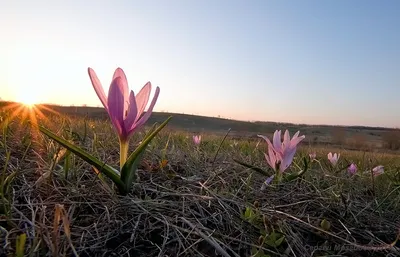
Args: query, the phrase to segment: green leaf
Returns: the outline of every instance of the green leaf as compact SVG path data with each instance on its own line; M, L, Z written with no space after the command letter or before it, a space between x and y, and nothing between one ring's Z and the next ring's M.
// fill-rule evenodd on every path
M283 235L275 241L276 248L277 247L279 247L283 242L285 238L285 236Z
M161 124L158 128L154 130L153 128L146 136L146 137L138 147L128 158L121 170L121 179L125 185L125 190L124 194L128 193L130 191L132 184L137 178L137 167L143 155L146 148L151 141L168 123L172 117L171 115L170 117Z
M8 188L14 178L16 177L17 173L15 170L14 172L13 172L6 177L2 183L0 193L1 196L5 196L5 195L8 191L9 188Z
M299 172L290 174L286 176L285 176L284 180L287 182L291 181L305 174L305 172L307 172L309 167L308 162L306 158L306 157L303 158L304 164L304 169Z
M110 166L104 163L84 150L74 145L41 126L39 126L39 130L44 134L54 140L58 143L66 148L73 153L77 155L87 162L92 165L96 168L101 172L102 172L108 177L115 183L119 190L124 190L125 186L122 180L120 179L118 171Z
M145 140L156 130L158 123L156 123L158 122L154 123L152 127L147 132L144 137L143 140Z
M247 219L251 219L253 215L253 212L251 208L250 207L246 207L245 214L244 212L244 217Z
M256 256L258 252L258 250L256 246L252 246L251 250L251 254L252 256Z
M273 247L279 247L282 243L285 238L285 236L281 233L273 231L271 234L267 236L265 243L270 246Z
M8 175L6 175L6 173L9 161L11 156L11 152L7 151L6 153L6 157L4 167L0 180L0 197L3 198L4 198L8 191L9 187L8 187L11 183L14 178L17 174L17 171L15 171Z
M243 162L236 159L234 159L232 160L239 164L245 167L253 170L266 176L270 176L266 171L260 168Z

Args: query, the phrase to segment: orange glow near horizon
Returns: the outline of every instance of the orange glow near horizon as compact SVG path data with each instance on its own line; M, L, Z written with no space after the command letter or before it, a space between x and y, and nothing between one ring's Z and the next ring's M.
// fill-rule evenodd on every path
M7 106L3 107L3 111L7 111L11 113L11 114L8 119L12 120L16 118L22 121L24 121L29 120L34 128L38 128L39 123L37 122L40 120L47 120L47 119L46 115L41 111L46 111L54 114L59 115L59 113L43 105L39 104L35 104L31 102L27 101L26 102L18 103L12 103Z
M19 93L17 98L17 102L27 107L32 109L35 105L35 104L39 104L39 100L37 96L34 92L30 91L25 91L20 93Z
M18 135L23 137L30 136L29 147L31 147L37 151L41 152L43 149L41 143L41 139L40 135L39 126L49 127L49 129L55 129L53 122L50 122L49 118L53 115L59 116L62 114L44 105L40 104L17 103L16 102L1 106L0 107L0 113L4 112L9 114L4 117L6 117L0 124L6 126L16 120L13 135Z
M18 117L23 121L29 119L32 123L32 125L37 126L37 118L36 116L40 117L44 117L43 113L33 104L23 103L13 103L15 104L11 104L4 109L12 111L11 112L10 119L14 119L14 118Z

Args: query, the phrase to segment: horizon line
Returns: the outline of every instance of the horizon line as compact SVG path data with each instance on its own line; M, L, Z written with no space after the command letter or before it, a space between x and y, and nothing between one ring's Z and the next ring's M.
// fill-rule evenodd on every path
M166 113L184 115L201 117L226 120L243 122L254 123L273 123L285 125L295 125L299 126L303 125L308 126L315 126L336 127L353 128L357 127L364 128L392 130L397 130L400 128L394 127L377 126L359 125L361 124L355 125L340 125L318 124L301 123L285 122L273 121L251 120L244 120L232 118L228 118L220 116L219 117L213 116L209 116L201 114L192 114L181 112L171 112L163 110L164 111L153 111L153 113ZM95 106L85 104L77 105L73 104L69 105L58 104L54 103L38 103L34 105L46 105L64 107L90 108L103 109L105 108L99 105ZM5 100L0 99L0 102L15 103L24 104L15 101L11 101Z

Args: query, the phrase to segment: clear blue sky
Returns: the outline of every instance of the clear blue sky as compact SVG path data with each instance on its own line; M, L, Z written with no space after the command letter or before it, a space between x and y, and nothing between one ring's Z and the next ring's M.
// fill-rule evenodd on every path
M27 1L3 1L0 5L0 97L5 100L34 97L36 101L57 103L64 105L100 105L87 74L87 67L93 67L107 91L114 69L119 66L125 70L131 88L136 92L148 81L162 89L155 110L227 117L244 120L283 121L298 123L355 125L370 125L400 127L400 0L380 1L345 0L283 1L279 0L247 1L218 0L202 1L187 0L139 1L76 1L45 0Z

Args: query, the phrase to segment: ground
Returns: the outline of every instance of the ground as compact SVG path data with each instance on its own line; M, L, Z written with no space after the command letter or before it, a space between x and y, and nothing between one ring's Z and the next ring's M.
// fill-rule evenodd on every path
M179 114L155 113L147 125L162 121L169 115L173 116L171 122L150 144L139 167L139 180L128 195L120 196L109 179L95 172L91 166L38 131L33 120L73 143L85 149L106 163L118 168L119 154L118 140L110 122L101 108L46 106L54 111L42 110L44 117L19 114L11 119L12 109L8 103L0 112L2 132L0 136L1 191L0 228L0 256L17 256L20 245L22 256L142 256L400 256L400 243L395 241L400 229L400 160L398 151L385 148L384 134L392 130L381 128L312 126L287 124L243 122ZM308 169L304 175L293 180L271 185L264 190L260 190L267 176L274 174L263 157L268 145L257 134L271 135L275 129L289 129L292 134L298 130L307 137L299 146L289 173L304 170L306 161ZM134 134L130 144L130 152L136 148L149 127L147 126ZM332 167L326 157L328 152L339 152L341 156L337 167ZM373 178L369 171L377 165L384 165L386 173ZM357 164L358 172L352 177L346 170L350 163ZM198 146L194 145L191 136L195 134L202 134L202 143ZM238 161L261 168L263 172L240 165ZM308 155L316 151L317 159L312 161ZM355 144L352 140L356 137L359 142L362 134L362 143Z

